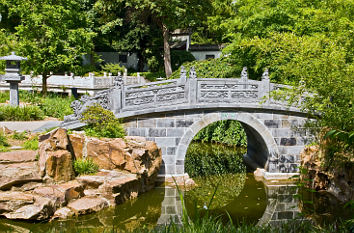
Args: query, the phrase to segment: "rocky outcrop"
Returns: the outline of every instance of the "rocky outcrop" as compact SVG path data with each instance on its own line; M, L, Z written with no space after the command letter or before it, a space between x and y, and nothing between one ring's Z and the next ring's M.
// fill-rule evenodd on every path
M123 139L100 139L88 137L79 132L69 136L65 129L57 129L39 137L40 143L38 153L22 151L0 153L0 215L10 219L42 220L60 218L64 218L75 215L85 214L98 211L108 206L112 206L137 197L141 193L150 190L154 185L157 174L162 161L161 152L154 142L150 142L140 137L127 137ZM89 158L99 165L100 171L96 174L75 177L73 163L76 158Z
M352 161L335 167L335 169L327 169L321 164L323 151L317 146L311 146L305 148L301 154L301 165L307 172L301 175L301 179L307 183L308 187L320 192L326 192L332 195L337 198L340 202L345 203L351 200L354 200L354 162Z
M92 159L95 163L99 165L100 169L110 170L114 169L118 169L122 171L126 171L130 173L139 175L143 183L143 189L148 190L153 187L162 161L161 152L156 143L149 141L142 137L125 137L124 139L120 138L115 139L87 137L81 132L75 132L69 136L70 141L73 141L72 146L74 153L80 155L78 156Z
M39 137L40 144L39 145L39 162L41 174L42 176L46 176L46 179L50 179L56 182L64 181L69 181L75 177L73 166L74 156L69 139L67 133L65 129L59 128L45 135Z

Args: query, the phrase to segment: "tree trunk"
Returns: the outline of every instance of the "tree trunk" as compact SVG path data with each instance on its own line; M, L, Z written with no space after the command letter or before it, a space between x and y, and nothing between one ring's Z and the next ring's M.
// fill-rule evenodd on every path
M164 45L164 61L165 73L167 78L171 76L172 72L171 61L170 47L169 42L169 31L165 24L162 24Z
M43 96L46 96L47 94L47 83L48 75L46 74L42 74L42 92Z
M138 60L138 67L137 67L139 72L143 72L144 70L145 63L144 58L141 51L140 50L137 54Z

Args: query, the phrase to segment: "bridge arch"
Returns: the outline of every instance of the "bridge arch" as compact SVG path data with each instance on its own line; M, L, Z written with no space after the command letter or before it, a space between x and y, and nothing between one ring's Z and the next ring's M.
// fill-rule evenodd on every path
M223 120L235 120L240 122L244 129L246 133L247 137L247 152L244 156L245 161L248 165L254 169L258 167L268 169L268 161L269 157L276 157L279 153L277 145L271 133L263 123L249 113L243 112L218 112L216 113L210 113L205 115L199 120L193 123L185 132L181 139L179 144L177 148L177 156L178 160L177 162L180 166L183 162L183 166L188 147L191 142L196 134L205 127L215 122Z

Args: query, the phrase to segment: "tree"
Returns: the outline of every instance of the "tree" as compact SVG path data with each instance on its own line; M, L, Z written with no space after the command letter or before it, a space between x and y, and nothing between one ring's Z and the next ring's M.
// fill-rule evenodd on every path
M2 3L9 12L8 17L16 17L20 18L19 24L14 27L18 43L16 49L18 53L29 58L24 67L26 72L33 71L35 75L42 75L42 90L43 94L47 94L47 80L50 76L51 72L57 72L72 71L76 66L81 66L82 56L90 52L93 46L92 39L96 34L88 29L89 21L87 15L82 11L80 1L70 0L59 0L55 1L47 0L40 1L32 0L23 1L19 0L9 0Z
M209 0L204 1L192 0L148 0L144 1L136 0L125 1L111 0L98 0L95 5L104 12L103 19L108 19L105 24L104 29L111 29L117 26L122 26L127 18L131 19L125 22L132 22L132 19L139 19L136 22L144 27L156 28L157 27L162 35L163 41L164 55L163 53L165 73L168 78L172 73L171 58L170 45L169 47L170 32L178 28L192 28L202 19L206 17L210 4ZM117 9L118 7L123 8L126 12L121 15L122 11L115 12L111 9ZM136 36L137 41L144 40L144 37L140 36Z

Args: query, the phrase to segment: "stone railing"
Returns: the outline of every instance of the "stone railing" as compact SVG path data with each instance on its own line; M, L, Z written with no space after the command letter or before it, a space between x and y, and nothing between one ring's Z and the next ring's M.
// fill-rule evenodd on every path
M96 76L90 72L90 75L86 77L76 76L72 73L71 74L59 75L51 75L47 80L47 85L48 91L59 92L66 92L71 93L71 88L76 88L78 93L87 93L93 95L97 93L97 91L108 89L113 87L113 81L115 76L105 73L104 76ZM19 89L26 90L32 90L34 89L41 90L42 84L42 75L37 76L25 75L25 79L19 84ZM122 78L125 85L139 84L143 84L146 82L143 76L128 76L124 75ZM0 80L0 90L9 90L9 84Z
M289 86L270 83L267 69L263 74L261 81L252 80L248 79L247 68L244 68L240 78L217 79L211 78L197 78L194 68L192 68L188 79L186 70L182 67L181 74L179 79L167 80L135 85L126 85L121 76L112 77L113 87L107 90L98 92L94 97L83 96L80 100L76 100L71 104L74 110L74 114L66 117L66 122L78 120L86 107L94 103L98 103L105 108L114 112L117 116L124 117L162 111L173 111L178 109L199 108L228 108L232 107L257 108L288 110L288 106L284 102L276 101L269 97L269 93L280 88L292 88ZM291 110L297 111L296 108Z

